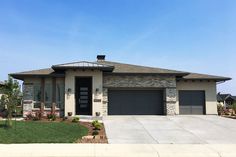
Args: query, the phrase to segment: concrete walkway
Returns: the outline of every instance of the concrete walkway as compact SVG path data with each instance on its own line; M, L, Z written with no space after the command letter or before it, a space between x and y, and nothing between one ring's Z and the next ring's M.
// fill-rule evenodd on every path
M206 115L208 116L200 115L202 116L108 116L103 118L103 122L104 122L109 144L236 144L236 120L217 116Z
M236 145L200 145L196 144L192 145L165 145L159 144L155 145L149 144L131 145L123 144L125 145L109 144L17 144L5 145L1 144L0 147L0 156L3 157L82 157L142 157L236 157Z

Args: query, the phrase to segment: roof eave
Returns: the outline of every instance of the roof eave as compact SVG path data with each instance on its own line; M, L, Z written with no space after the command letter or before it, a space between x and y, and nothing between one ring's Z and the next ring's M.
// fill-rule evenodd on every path
M226 81L228 81L232 79L233 78L177 78L177 80L213 80L217 82Z
M134 73L128 72L106 72L106 74L115 75L166 75L181 76L185 76L189 74L190 73L151 73L149 72L150 73L146 72L148 73L141 72L143 73L139 72L132 72Z

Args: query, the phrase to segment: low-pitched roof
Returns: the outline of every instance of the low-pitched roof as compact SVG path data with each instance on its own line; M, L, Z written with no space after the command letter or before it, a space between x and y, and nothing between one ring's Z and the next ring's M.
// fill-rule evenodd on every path
M209 75L207 74L191 73L183 77L183 79L192 80L211 80L224 81L229 80L232 78L220 76Z
M217 101L219 102L223 102L224 101L219 93L218 95L217 93Z
M236 101L236 96L231 96L232 99Z
M191 80L209 80L224 81L229 80L232 78L217 76L202 74L192 73L181 71L165 69L153 67L144 66L122 63L106 61L98 61L94 62L80 61L81 62L76 62L63 64L53 65L51 68L43 69L28 71L17 73L9 74L13 77L19 79L24 79L24 77L31 76L58 76L62 77L65 75L64 72L65 69L98 69L108 73L117 74L148 74L168 74L178 76L178 79Z
M185 75L189 74L189 73L181 71L172 70L160 68L154 67L143 66L130 64L114 62L106 61L102 61L99 63L106 65L114 66L115 67L112 73L134 73L151 74L168 74L183 75L181 76Z
M78 61L80 62L75 62L62 64L54 65L53 64L52 69L57 70L73 69L98 69L104 71L109 71L111 72L114 68L114 66L103 64L98 63L100 62L94 62L82 61Z

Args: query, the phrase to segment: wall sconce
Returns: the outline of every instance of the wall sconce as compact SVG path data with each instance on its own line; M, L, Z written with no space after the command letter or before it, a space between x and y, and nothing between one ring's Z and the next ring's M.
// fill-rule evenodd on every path
M67 90L67 94L69 97L72 91L71 87L70 89L69 87Z

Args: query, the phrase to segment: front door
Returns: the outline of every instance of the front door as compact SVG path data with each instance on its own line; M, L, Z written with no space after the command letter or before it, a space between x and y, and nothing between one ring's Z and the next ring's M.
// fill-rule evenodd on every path
M79 77L77 78L76 79L76 111L76 115L92 115L92 78L90 77Z

